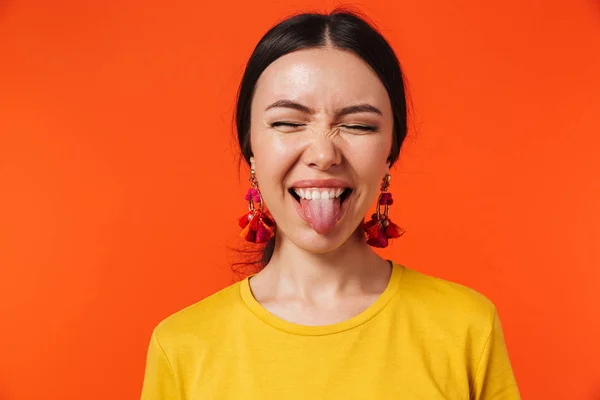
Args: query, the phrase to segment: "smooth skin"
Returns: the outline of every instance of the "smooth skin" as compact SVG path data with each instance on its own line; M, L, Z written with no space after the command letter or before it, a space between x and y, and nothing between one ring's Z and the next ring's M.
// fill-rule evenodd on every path
M384 86L369 65L353 53L329 47L296 51L279 58L264 71L257 84L251 110L251 130L252 166L255 170L264 201L277 223L276 247L272 258L264 269L250 279L250 286L256 300L272 314L287 321L304 325L329 325L352 318L367 309L387 287L392 267L366 244L360 224L377 197L382 179L389 170L388 157L392 142L393 118L390 101ZM333 230L325 234L319 234L299 216L294 206L296 201L288 191L300 179L342 179L351 185L353 192L347 200L347 209Z

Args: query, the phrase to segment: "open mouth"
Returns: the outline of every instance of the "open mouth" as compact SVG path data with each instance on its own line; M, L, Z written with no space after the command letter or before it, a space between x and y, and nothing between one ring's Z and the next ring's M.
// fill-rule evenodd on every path
M353 192L352 188L329 187L306 187L302 188L290 188L288 191L295 201L293 203L298 215L319 234L326 234L332 231L340 220L342 219L348 206L348 200Z
M352 192L352 188L291 188L287 190L295 200L299 203L301 203L301 199L311 200L316 199L339 199L341 205L349 197Z

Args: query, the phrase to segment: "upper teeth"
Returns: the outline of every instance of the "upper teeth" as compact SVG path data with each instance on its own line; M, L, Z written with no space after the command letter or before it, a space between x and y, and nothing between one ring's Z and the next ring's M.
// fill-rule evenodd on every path
M295 193L301 198L310 200L313 199L332 199L337 198L344 192L344 188L294 188Z

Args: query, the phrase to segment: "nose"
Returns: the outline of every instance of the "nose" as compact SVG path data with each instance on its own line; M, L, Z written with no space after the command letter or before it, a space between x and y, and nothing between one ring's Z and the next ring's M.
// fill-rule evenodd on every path
M341 152L334 142L334 137L326 134L315 134L310 143L303 153L303 162L310 167L317 168L321 170L326 170L334 166L341 164L342 158Z

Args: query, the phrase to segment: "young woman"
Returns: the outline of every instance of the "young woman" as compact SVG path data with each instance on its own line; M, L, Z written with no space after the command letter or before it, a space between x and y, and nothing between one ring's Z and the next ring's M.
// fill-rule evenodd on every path
M474 290L422 274L378 256L371 247L382 247L403 231L390 220L389 169L396 160L406 133L406 103L402 72L394 52L382 36L360 17L341 11L327 15L303 14L287 19L270 30L259 42L243 75L237 106L237 129L242 154L251 167L251 188L248 194L250 212L240 220L243 237L253 242L267 243L263 270L163 320L153 332L149 349L142 400L225 399L520 399L494 305ZM378 212L364 220L365 214L377 198Z

